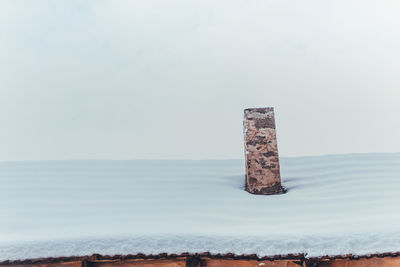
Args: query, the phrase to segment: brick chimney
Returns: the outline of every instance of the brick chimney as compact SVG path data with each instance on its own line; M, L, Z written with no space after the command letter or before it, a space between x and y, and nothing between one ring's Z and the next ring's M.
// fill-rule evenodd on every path
M275 126L274 110L271 106L266 108L253 108L244 110L244 124L245 146L246 176L246 189L249 193L256 194L261 194L265 195L286 193L281 184L280 169Z

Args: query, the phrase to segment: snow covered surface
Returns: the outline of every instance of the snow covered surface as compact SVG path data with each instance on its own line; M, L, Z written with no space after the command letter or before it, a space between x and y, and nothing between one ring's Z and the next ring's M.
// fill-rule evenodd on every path
M400 154L356 154L344 155L290 158L281 158L281 172L284 186L289 190L285 195L266 196L252 195L244 191L244 164L243 160L209 161L64 161L0 162L0 260L9 260L41 257L101 254L146 254L196 252L251 254L255 253L261 256L294 253L306 253L310 257L326 255L363 254L400 251Z

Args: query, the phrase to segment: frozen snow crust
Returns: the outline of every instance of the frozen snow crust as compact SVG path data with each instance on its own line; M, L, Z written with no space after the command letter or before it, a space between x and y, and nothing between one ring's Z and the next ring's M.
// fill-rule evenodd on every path
M240 160L184 161L62 161L0 162L0 261L44 257L91 255L95 253L106 255L123 254L195 253L208 252L213 253L256 254L261 257L267 256L305 253L309 257L351 254L360 255L400 251L400 154L354 154L346 155L288 158L281 158L281 172L284 186L288 189L288 194L269 196L252 195L244 191L244 162Z

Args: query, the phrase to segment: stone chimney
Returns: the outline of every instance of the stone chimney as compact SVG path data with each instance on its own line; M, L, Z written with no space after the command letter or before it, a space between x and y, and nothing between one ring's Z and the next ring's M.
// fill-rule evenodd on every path
M253 108L244 110L244 124L245 146L246 176L246 190L253 194L261 194L265 195L286 193L281 184L280 169L275 126L274 110L271 106L266 108Z

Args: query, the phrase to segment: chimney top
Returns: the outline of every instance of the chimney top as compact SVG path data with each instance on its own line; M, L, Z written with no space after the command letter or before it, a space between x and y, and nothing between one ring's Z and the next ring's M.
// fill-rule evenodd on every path
M274 110L273 107L267 107L265 108L249 108L244 110L244 124L245 146L246 174L246 190L251 193L256 194L278 194L285 193L285 189L281 185L279 158L276 135Z

